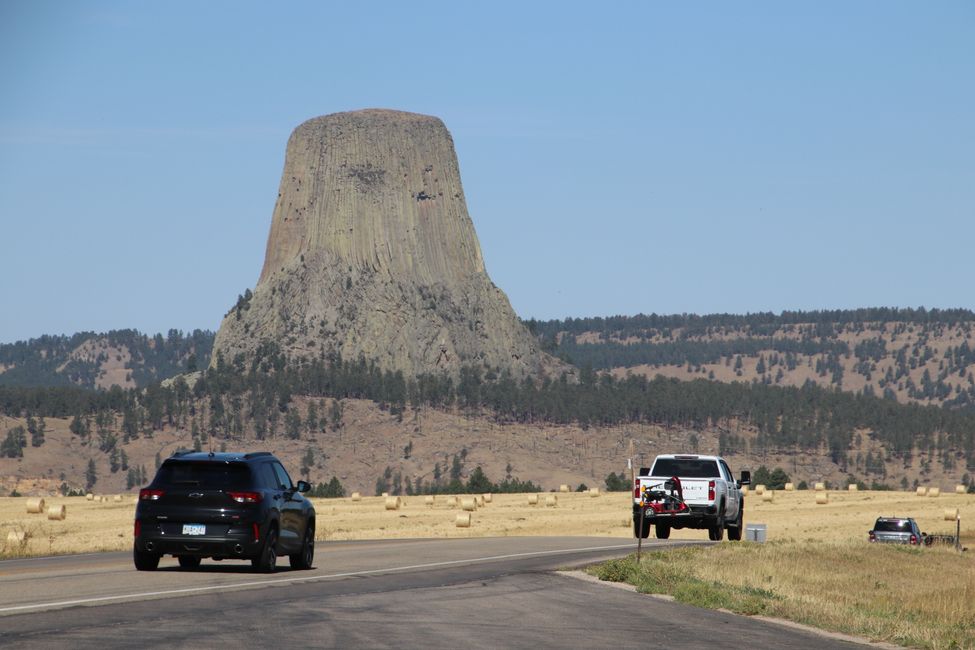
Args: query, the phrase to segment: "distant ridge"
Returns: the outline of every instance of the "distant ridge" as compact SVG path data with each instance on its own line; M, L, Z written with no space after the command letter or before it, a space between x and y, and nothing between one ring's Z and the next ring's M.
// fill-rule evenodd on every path
M90 389L109 388L114 385L124 388L143 387L187 371L190 366L205 368L209 363L214 336L214 332L198 330L188 333L172 329L164 336L160 334L150 336L133 329L123 329L100 333L88 331L70 335L44 335L25 341L0 345L0 385L15 386L77 386Z

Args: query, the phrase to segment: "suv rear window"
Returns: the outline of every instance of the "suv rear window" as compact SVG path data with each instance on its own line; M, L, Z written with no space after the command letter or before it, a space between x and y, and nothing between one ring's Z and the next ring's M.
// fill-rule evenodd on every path
M673 459L661 458L656 460L651 473L652 476L676 476L684 478L715 478L721 476L717 463L713 460L691 459Z
M154 482L156 485L189 486L213 489L247 489L250 485L250 471L247 465L236 463L186 461L171 460L165 462L160 468Z
M905 519L878 519L875 523L873 530L881 532L911 532L912 528L909 520Z

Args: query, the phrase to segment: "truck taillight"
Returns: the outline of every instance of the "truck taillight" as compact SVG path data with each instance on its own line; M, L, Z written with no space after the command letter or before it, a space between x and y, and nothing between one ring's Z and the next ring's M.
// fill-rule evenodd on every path
M708 501L715 501L715 481L711 480L708 484Z
M640 490L640 479L634 479L633 498L638 499L641 497Z

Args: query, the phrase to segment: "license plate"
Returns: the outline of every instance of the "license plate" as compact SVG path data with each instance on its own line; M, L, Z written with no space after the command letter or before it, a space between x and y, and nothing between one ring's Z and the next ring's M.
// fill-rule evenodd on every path
M182 530L182 535L205 535L206 529L205 525L197 524L184 524Z

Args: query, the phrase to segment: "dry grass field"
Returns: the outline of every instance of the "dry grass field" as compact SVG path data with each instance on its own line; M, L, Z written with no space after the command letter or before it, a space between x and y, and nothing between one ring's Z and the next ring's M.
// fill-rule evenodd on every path
M348 499L314 499L318 516L318 540L342 540L396 538L547 535L632 537L630 502L627 493L603 493L596 497L585 493L539 493L537 505L529 505L529 494L492 494L492 501L474 511L470 528L456 527L455 518L463 509L448 504L449 497L438 495L431 506L424 496L405 497L399 510L386 510L384 497L364 497L358 502ZM914 492L830 492L828 504L817 504L815 491L776 492L770 503L752 492L746 499L746 523L766 523L769 541L790 542L816 541L831 542L864 541L874 519L880 515L913 516L926 532L953 532L955 524L944 520L944 510L957 508L961 516L963 541L975 546L975 495L941 494L938 498L918 497ZM27 497L0 497L0 541L3 557L29 556L129 549L135 504L133 495L125 494L118 503L112 495L91 502L82 497L63 498L47 497L45 507L66 505L67 516L63 521L49 520L45 514L27 514ZM706 531L674 530L672 539L707 539ZM25 543L8 541L10 531L27 532ZM545 505L549 496L558 497L556 506Z

